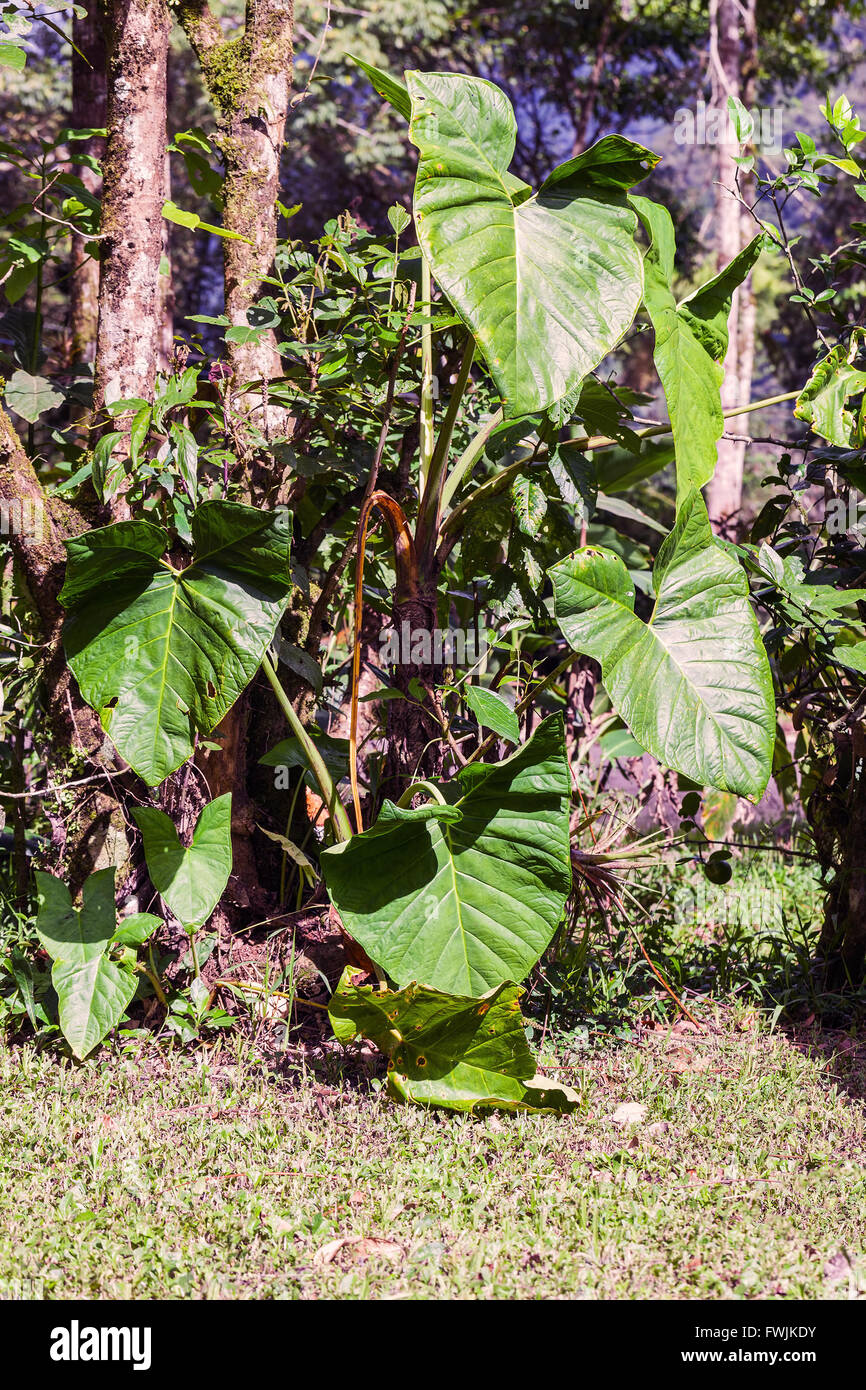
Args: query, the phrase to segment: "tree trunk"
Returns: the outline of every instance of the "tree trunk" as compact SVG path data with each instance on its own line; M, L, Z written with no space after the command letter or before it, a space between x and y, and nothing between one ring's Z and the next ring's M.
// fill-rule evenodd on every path
M827 898L818 954L825 963L829 988L840 989L850 983L856 988L863 980L866 957L866 728L862 722L863 712L854 710L846 728L836 732L833 763L817 786L807 804L807 817L813 832L820 861L824 872L834 871Z
M166 122L166 68L170 22L165 0L107 0L108 98L102 222L103 244L94 397L96 412L120 398L152 398L158 362L159 342L159 270L162 251ZM119 497L112 506L113 520L129 514L125 501ZM119 428L131 424L131 417L114 423Z
M738 167L734 161L741 151L731 123L727 118L727 99L733 95L748 105L754 101L757 60L757 33L755 19L755 0L747 0L743 6L736 0L713 0L710 9L710 70L712 85L711 106L721 113L723 134L715 148L714 217L714 241L718 270L731 261L745 245L750 234L746 215L737 200L735 184ZM729 337L721 395L723 410L732 409L749 403L754 349L754 305L750 278L734 292L728 325ZM708 509L718 530L728 530L732 519L741 510L745 453L744 442L724 438L719 442L716 471L708 487Z
M243 239L224 240L225 310L233 325L247 327L247 310L254 302L275 259L280 166L292 79L294 0L248 0L244 35L226 41L218 20L204 0L180 0L177 15L198 58L220 130L216 142L225 163L223 226ZM274 334L269 330L255 341L227 345L235 384L267 382L283 374ZM268 404L266 389L239 393L233 403L251 416L267 437L286 430L286 411Z
M97 0L88 0L89 10L84 16L73 15L72 86L71 126L76 130L106 127L106 64L102 14ZM70 292L70 363L92 363L95 357L98 318L99 264L85 249L86 239L76 235L72 237ZM76 144L73 152L87 154L99 160L103 158L105 143L103 137L95 137ZM98 196L101 185L100 175L83 163L75 169L90 194Z
M162 219L162 225L160 269L158 283L158 370L165 375L170 372L173 360L175 301L172 271L170 235L171 225L167 219ZM170 156L167 150L165 156L164 191L166 200L171 200L171 179Z

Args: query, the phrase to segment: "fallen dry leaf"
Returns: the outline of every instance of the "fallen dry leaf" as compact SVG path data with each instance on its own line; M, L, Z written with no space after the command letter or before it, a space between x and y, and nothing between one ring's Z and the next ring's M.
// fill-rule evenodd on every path
M617 1108L611 1117L612 1122L618 1125L623 1126L642 1123L647 1113L647 1106L640 1103L631 1102L622 1104Z
M647 1137L655 1138L666 1134L670 1128L669 1122L665 1121L659 1121L649 1125L645 1133Z
M846 1254L842 1251L838 1251L828 1258L823 1267L824 1277L831 1283L837 1283L846 1278L852 1267Z
M314 1255L313 1264L319 1267L332 1263L342 1254L354 1263L360 1263L373 1258L382 1258L391 1263L399 1263L404 1257L405 1253L402 1246L386 1238L370 1237L345 1236L336 1238L323 1245Z

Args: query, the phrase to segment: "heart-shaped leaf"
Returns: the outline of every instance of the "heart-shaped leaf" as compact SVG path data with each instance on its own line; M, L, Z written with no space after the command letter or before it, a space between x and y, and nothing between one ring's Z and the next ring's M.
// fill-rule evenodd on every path
M673 224L667 209L643 197L630 198L645 227L651 242L646 258L644 302L655 332L654 361L664 390L676 451L678 507L694 488L703 487L714 474L718 442L724 428L720 389L724 374L722 366L727 349L727 324L734 290L746 279L761 252L764 237L756 237L727 267L678 305L671 288L675 267L675 240Z
M457 798L454 805L431 804L415 811L403 810L387 801L374 828L322 853L321 862L327 886L349 932L400 987L419 980L435 989L467 995L479 994L508 980L521 980L543 952L559 923L571 883L568 812L570 785L561 715L545 720L531 739L510 758L499 764L473 764L463 769L448 793Z
M145 521L131 521L95 530L67 542L68 566L61 601L71 611L63 632L67 656L84 698L98 713L119 754L152 786L160 782L192 755L194 730L206 734L224 717L256 672L287 603L292 588L289 572L290 519L286 513L267 513L237 504L214 500L197 508L192 521L193 561L180 572L162 560L170 542L167 533Z
M411 104L410 138L420 151L413 206L419 242L438 282L475 337L510 416L542 410L576 387L615 345L632 322L643 292L642 260L634 240L636 224L624 190L643 178L659 157L622 137L610 136L556 170L536 192L509 172L516 141L516 118L506 95L491 83L462 74L409 72L405 75Z
M44 948L53 959L52 982L58 997L60 1029L77 1058L83 1058L119 1023L136 990L136 978L133 972L110 960L105 953L115 934L116 916L114 893L115 869L111 867L91 874L84 884L82 908L75 909L67 885L50 874L36 870L38 912L37 933Z
M64 392L47 378L32 375L20 369L11 375L5 389L5 400L10 409L30 423L34 423L44 414L59 407L65 400Z
M771 769L775 725L773 687L766 653L748 598L748 584L739 563L714 540L702 496L695 491L683 504L675 527L660 549L653 574L657 602L648 624L634 613L634 585L622 560L610 550L587 546L551 568L557 619L571 647L601 662L603 682L613 704L640 745L665 764L702 786L709 785L758 800L766 787Z
M526 1040L519 1002L521 989L512 983L503 984L479 998L457 997L414 983L396 993L351 984L351 970L347 970L330 1002L329 1012L337 1037L345 1041L358 1034L368 1037L388 1056L388 1090L397 1099L459 1111L469 1111L479 1106L513 1110L571 1111L579 1101L576 1093L536 1074L536 1064Z
M142 807L132 811L144 842L145 857L151 881L173 914L188 931L200 927L210 917L225 889L232 868L231 822L231 793L226 793L202 808L189 848L184 846L171 819L157 808Z

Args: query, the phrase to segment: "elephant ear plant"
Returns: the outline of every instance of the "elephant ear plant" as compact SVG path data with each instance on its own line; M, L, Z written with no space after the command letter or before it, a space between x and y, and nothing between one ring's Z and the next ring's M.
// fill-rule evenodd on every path
M467 765L453 782L412 784L399 805L386 801L374 827L326 850L321 859L328 890L348 930L396 988L355 985L348 969L328 1007L338 1037L366 1034L389 1056L388 1083L391 1095L462 1111L483 1104L506 1108L569 1110L577 1101L572 1091L538 1076L526 1041L517 984L537 962L560 923L572 882L569 837L570 780L561 715L546 719L532 738L504 763ZM430 799L413 809L406 805L420 793Z
M768 783L775 713L767 661L738 559L713 537L700 489L711 477L724 420L719 393L731 297L761 252L760 238L682 303L674 296L675 242L669 214L632 190L659 161L650 150L619 136L607 136L533 188L511 173L517 122L507 97L489 82L459 74L408 72L403 82L361 63L377 90L404 116L419 156L412 212L421 255L421 361L417 518L411 524L399 503L376 484L401 352L392 369L381 435L358 519L349 765L355 816L354 834L318 740L309 735L281 687L268 651L291 595L288 519L226 501L203 502L192 516L190 562L180 566L167 533L145 521L123 522L68 542L66 650L73 672L119 751L148 784L156 785L184 762L262 667L328 807L334 842L320 854L325 884L343 923L374 965L376 985L346 970L328 1007L337 1038L370 1037L388 1057L388 1088L393 1097L460 1110L481 1106L567 1112L577 1101L568 1088L537 1075L520 1008L520 986L560 927L572 885L569 822L571 787L562 716L550 716L508 759L482 762L494 733L449 780L432 771L383 804L375 824L365 830L357 776L358 684L365 533L374 507L389 526L395 553L394 618L436 615L440 576L478 510L510 488L525 537L537 535L544 498L536 479L549 472L566 502L596 500L598 451L622 441L635 452L635 475L648 476L641 444L646 435L673 434L678 514L654 564L655 607L647 622L635 609L634 584L621 558L600 546L582 546L548 566L557 623L572 648L599 660L610 699L642 747L690 779L757 799ZM610 418L610 396L591 375L645 311L671 423L637 432L612 425L612 437L561 438L571 419ZM228 809L216 802L204 812L189 851L157 810L138 813L154 885L191 933L203 922L196 865L219 822L223 849L228 846ZM455 380L438 432L434 429L432 323L434 283L453 309ZM500 402L454 461L450 447L477 353L482 357ZM527 695L512 712L494 692L472 687L466 703L493 732L517 743ZM506 447L519 455L474 485L471 476L483 458L495 465ZM221 855L211 867L222 884L230 867ZM415 763L402 750L401 786Z

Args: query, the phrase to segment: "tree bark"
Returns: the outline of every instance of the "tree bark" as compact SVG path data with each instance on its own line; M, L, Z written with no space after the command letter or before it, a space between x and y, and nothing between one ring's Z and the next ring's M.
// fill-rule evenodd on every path
M735 183L738 167L734 161L741 151L727 114L727 97L738 97L747 107L754 101L757 60L757 31L755 17L755 0L712 0L710 11L710 70L712 86L711 106L721 113L723 134L715 148L714 217L714 241L718 270L731 261L745 245L750 233L745 214L737 200ZM729 336L721 395L723 409L733 409L749 403L754 352L754 303L750 278L734 292L728 326ZM719 441L716 471L708 487L707 499L710 515L718 530L728 530L742 503L745 443L725 438Z
M244 35L227 40L206 0L175 0L176 14L198 58L208 92L213 103L219 132L215 142L225 163L223 224L244 240L228 239L224 243L225 311L233 325L247 326L247 310L254 302L273 263L276 251L280 162L292 83L294 0L247 0ZM271 381L283 372L274 334L270 330L253 342L228 344L228 356L237 385ZM285 411L268 405L266 391L243 392L234 403L254 416L267 437L286 426Z
M72 86L71 125L76 130L106 127L106 62L102 15L98 0L88 0L88 12L83 16L73 15ZM92 363L95 357L98 318L99 262L86 251L86 239L76 235L72 237L71 262L73 269L70 281L70 358L72 363ZM102 177L83 163L75 169L90 194L99 196ZM101 136L76 144L74 152L87 154L99 160L103 159L105 142Z
M103 177L102 254L94 396L95 412L121 398L152 398L159 354L159 270L162 251L166 122L166 68L170 17L164 0L106 0L108 66L107 137ZM129 514L122 497L112 505L113 520ZM114 422L118 428L131 424L131 418Z

